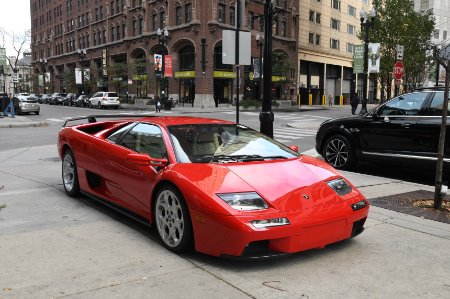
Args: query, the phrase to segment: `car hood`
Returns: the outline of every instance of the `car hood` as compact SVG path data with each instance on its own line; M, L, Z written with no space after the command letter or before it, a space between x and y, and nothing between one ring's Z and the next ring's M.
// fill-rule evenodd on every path
M342 200L325 182L341 176L334 169L323 161L307 156L300 156L299 158L286 160L277 160L261 162L257 162L218 164L186 164L183 174L189 181L211 197L218 198L217 194L223 193L256 192L261 196L276 210L286 212L314 207L333 204ZM351 197L361 195L354 187L352 192L345 197Z

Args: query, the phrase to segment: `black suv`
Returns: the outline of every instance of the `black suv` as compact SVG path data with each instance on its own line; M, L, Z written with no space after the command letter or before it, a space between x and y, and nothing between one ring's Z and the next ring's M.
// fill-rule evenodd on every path
M431 88L418 90L398 96L381 105L364 115L328 120L321 124L316 135L316 149L331 166L340 169L349 169L359 161L386 159L390 161L411 162L418 164L423 161L436 161L438 149L444 93L443 89ZM450 162L450 129L447 124L444 161Z

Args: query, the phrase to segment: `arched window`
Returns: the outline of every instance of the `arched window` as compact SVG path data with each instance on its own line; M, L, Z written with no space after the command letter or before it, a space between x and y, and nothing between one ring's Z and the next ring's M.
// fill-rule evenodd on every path
M142 34L144 30L144 17L142 16L139 17L139 21L138 34L141 35L142 35Z
M160 21L159 28L165 28L165 12L164 8L161 8L160 13Z
M236 13L235 4L233 1L230 6L230 25L235 26L236 24Z
M214 69L219 70L230 70L232 69L232 65L224 64L222 62L222 44L218 44L214 49Z
M217 18L218 22L223 23L225 22L226 10L226 1L224 0L219 0L217 14Z
M191 45L190 45L183 48L179 51L179 69L182 70L191 70L195 68L195 48Z
M158 17L156 16L158 16L156 10L153 10L152 15L152 31L156 31L158 29L157 22Z

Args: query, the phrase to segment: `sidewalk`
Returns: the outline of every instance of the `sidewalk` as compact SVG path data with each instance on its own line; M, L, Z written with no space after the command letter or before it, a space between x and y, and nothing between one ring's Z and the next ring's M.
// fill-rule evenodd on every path
M7 116L0 117L0 128L10 128L31 127L40 127L47 126L47 123L44 121L34 121L29 118L25 116L14 115L16 116L14 118Z

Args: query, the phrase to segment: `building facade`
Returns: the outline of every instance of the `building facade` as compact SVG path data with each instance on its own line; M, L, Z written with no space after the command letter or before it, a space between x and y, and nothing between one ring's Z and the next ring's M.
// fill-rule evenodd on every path
M370 0L330 0L326 1L316 0L305 0L300 2L300 30L298 51L299 55L298 65L299 73L299 90L301 102L307 104L311 94L313 104L320 104L324 95L327 100L331 94L333 104L338 104L342 96L344 103L349 103L350 95L356 91L362 99L362 91L363 81L358 79L353 73L353 46L362 44L356 34L361 30L360 21L360 12L363 8L367 13L371 8ZM369 86L369 101L374 99L375 85L372 80Z
M234 30L236 22L236 2L228 0L81 0L31 0L32 36L32 62L35 73L46 79L40 88L42 92L55 92L70 91L91 93L97 90L108 90L139 97L168 97L181 103L201 107L213 107L222 104L231 104L235 96L236 76L234 66L222 64L222 45L231 41L222 41L222 30ZM296 73L298 25L298 1L275 0L274 7L272 47L275 63L281 64L273 78L272 91L275 98L296 98ZM261 52L255 36L264 36L261 17L264 13L264 0L246 0L241 30L251 33L251 46L249 50L253 61L258 61ZM240 94L247 98L260 98L261 87L252 65L241 67ZM81 83L75 76L81 73Z

